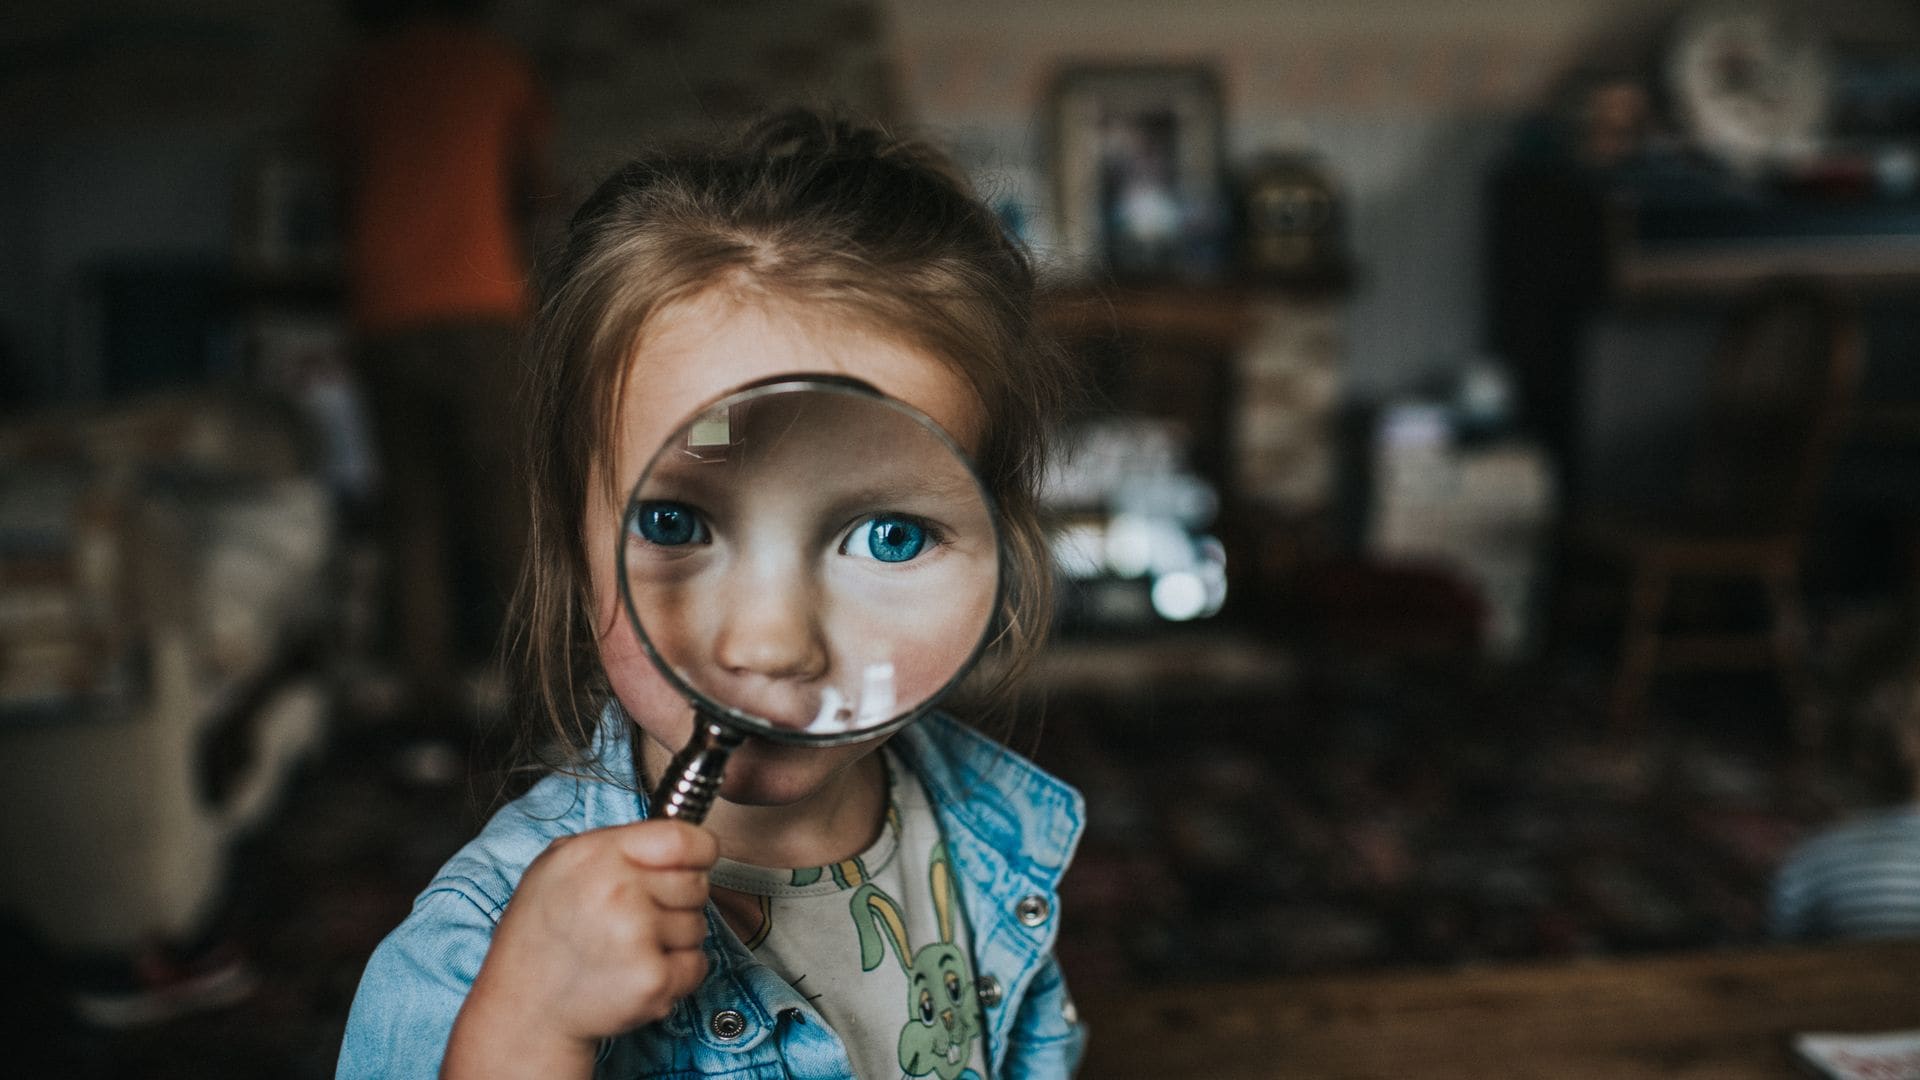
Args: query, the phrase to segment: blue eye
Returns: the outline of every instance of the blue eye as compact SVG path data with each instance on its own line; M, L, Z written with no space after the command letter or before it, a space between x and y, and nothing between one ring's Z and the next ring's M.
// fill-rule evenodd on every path
M857 526L842 549L844 553L860 555L859 548L864 548L864 554L882 562L899 563L910 561L922 553L928 540L928 528L920 522L907 517L882 515L867 519Z
M707 528L693 508L685 504L671 501L646 501L633 506L630 515L630 528L648 542L659 546L678 546L709 543L710 537Z

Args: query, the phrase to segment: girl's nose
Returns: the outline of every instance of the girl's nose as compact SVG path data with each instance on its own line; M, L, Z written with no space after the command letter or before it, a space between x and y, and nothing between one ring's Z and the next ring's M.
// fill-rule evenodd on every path
M743 575L731 594L715 646L716 661L732 676L756 676L772 680L806 681L826 674L829 656L813 589L798 575L787 573Z

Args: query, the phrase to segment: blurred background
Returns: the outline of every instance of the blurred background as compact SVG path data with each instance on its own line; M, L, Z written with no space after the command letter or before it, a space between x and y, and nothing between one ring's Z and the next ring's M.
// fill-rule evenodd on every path
M947 146L1044 269L1046 326L1086 358L1097 390L1048 486L1064 603L1021 746L1086 791L1092 824L1065 889L1061 958L1078 989L1743 949L1782 937L1860 931L1770 918L1770 883L1798 843L1831 826L1913 801L1913 756L1890 738L1911 722L1920 513L1920 13L1911 2L1733 3L1656 0L981 0L501 0L474 14L513 89L511 138L482 124L436 153L498 145L500 248L521 269L598 179L649 142L716 132L781 104L830 105L920 130ZM0 928L12 1052L61 1075L328 1077L364 958L495 801L505 746L493 556L451 515L435 539L396 532L392 498L409 490L393 417L458 432L467 466L501 450L478 405L369 385L358 355L408 328L367 304L356 183L411 105L363 93L381 62L396 96L436 62L378 50L409 30L395 7L310 0L84 0L19 8L0 23ZM412 592L424 574L442 582L439 668L425 677ZM1920 933L1920 878L1865 933ZM525 303L512 288L488 301L509 324Z

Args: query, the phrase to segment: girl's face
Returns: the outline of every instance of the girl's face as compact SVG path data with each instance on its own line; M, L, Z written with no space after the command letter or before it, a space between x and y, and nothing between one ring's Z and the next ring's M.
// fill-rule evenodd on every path
M731 402L677 430L654 458L630 505L623 543L625 584L647 642L677 676L706 697L787 730L832 734L871 728L927 702L964 666L987 628L996 596L999 546L987 500L967 463L935 432L892 403L859 393L788 388Z
M636 350L617 419L617 451L590 489L584 523L601 659L615 693L656 747L646 758L657 763L689 739L693 717L687 701L667 683L644 652L621 604L615 558L627 488L647 467L654 452L690 411L738 386L780 374L829 371L859 379L924 412L970 453L976 451L983 424L978 400L959 375L929 353L837 320L807 317L796 305L743 302L717 290L663 310L653 319ZM779 720L776 703L799 695L830 666L831 638L804 603L778 603L777 582L756 586L758 602L729 607L742 617L717 619L669 647L652 621L648 627L657 644L674 649L676 666L695 675L697 684ZM878 745L877 741L832 748L791 747L751 740L731 760L721 795L735 803L782 806L805 798ZM907 678L913 656L969 650L985 620L985 609L963 620L967 643L909 642L897 657Z

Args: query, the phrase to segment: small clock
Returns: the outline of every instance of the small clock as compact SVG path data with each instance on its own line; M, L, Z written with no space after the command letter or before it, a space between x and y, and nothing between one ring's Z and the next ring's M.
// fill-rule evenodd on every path
M1698 144L1739 172L1751 174L1807 158L1817 151L1826 127L1832 94L1832 79L1825 41L1800 3L1715 0L1687 11L1676 25L1666 60L1666 78L1680 121Z
M1328 173L1316 157L1297 153L1274 153L1257 160L1247 175L1242 196L1243 219L1242 258L1244 268L1253 278L1282 281L1322 280L1330 282L1346 272L1341 199Z

